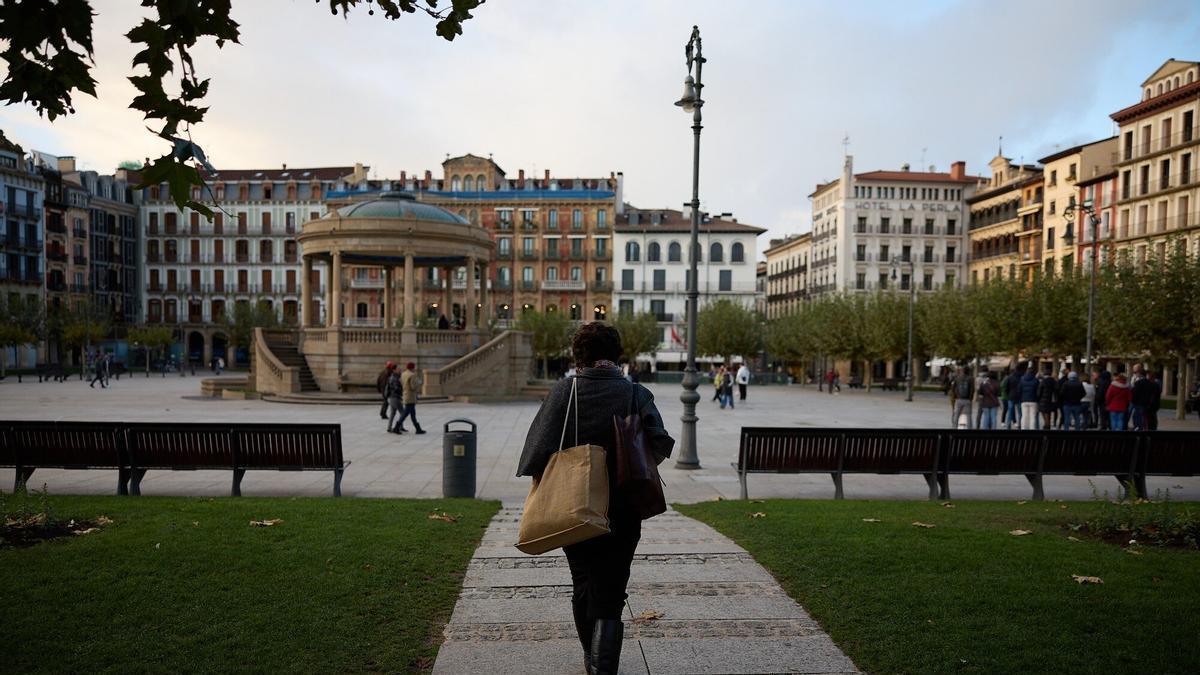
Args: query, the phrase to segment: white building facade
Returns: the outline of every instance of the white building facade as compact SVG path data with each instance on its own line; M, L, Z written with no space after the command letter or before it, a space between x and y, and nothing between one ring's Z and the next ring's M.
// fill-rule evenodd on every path
M619 315L650 312L657 317L662 337L651 368L681 370L686 359L687 278L691 259L687 252L690 239L691 213L664 209L645 210L626 205L614 228L614 271L613 304ZM727 299L753 310L756 305L757 238L766 230L736 221L730 213L714 217L704 215L700 226L697 275L700 307L719 299Z
M812 194L813 225L811 239L810 296L842 291L869 291L896 287L905 290L914 282L919 290L933 290L943 285L959 285L965 276L969 211L966 202L980 179L965 174L965 162L955 162L949 173L910 171L907 165L898 171L853 172L853 158L847 155L841 179L819 186Z

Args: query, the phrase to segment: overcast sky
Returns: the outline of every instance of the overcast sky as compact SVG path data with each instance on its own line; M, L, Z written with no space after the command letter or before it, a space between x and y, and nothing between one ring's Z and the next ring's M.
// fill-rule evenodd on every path
M706 54L700 199L709 212L732 211L740 220L769 228L768 237L809 229L809 194L816 183L839 176L846 134L859 171L935 165L941 171L960 158L972 174L984 173L1002 134L1005 154L1028 162L1077 143L1113 135L1110 113L1138 101L1140 83L1166 59L1200 60L1200 3L1192 1L1050 0L875 2L584 0L489 0L451 44L435 36L431 19L411 14L394 23L358 10L348 21L331 16L325 0L239 0L233 4L243 44L197 50L197 70L211 79L208 119L192 133L218 168L368 164L379 178L439 168L446 154L490 154L513 177L518 169L567 177L625 172L627 201L641 207L678 207L691 196L691 119L671 104L680 96L685 70L682 51L694 23L701 27ZM158 156L164 150L128 105L135 92L126 79L134 49L123 36L142 11L132 0L94 0L98 97L77 99L77 116L50 124L26 107L0 108L0 128L27 148L77 156L85 168L108 172L121 160Z

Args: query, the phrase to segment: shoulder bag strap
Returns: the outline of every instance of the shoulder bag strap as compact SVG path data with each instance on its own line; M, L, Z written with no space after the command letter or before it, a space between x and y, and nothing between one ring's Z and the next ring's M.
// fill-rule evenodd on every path
M577 378L572 377L572 384L571 393L569 397L567 409L564 413L564 419L562 431L560 438L560 445L559 450L564 449L565 439L565 435L567 428L567 423L573 403L575 408L575 445L578 445L578 406L576 394Z

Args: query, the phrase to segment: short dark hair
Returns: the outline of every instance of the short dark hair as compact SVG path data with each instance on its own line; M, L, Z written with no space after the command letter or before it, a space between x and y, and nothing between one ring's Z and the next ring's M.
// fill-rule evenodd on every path
M600 360L607 360L615 363L620 358L622 351L620 334L614 327L602 322L590 322L579 327L572 338L572 353L577 367L590 367Z

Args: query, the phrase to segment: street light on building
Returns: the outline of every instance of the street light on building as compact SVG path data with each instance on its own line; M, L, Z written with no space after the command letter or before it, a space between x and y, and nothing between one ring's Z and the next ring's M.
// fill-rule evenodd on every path
M1062 237L1068 246L1072 246L1074 239L1074 235L1072 226L1077 211L1087 215L1089 224L1091 228L1091 267L1089 283L1088 308L1085 366L1089 370L1092 366L1093 329L1096 283L1097 263L1098 228L1100 221L1096 214L1091 199L1080 203L1071 202L1063 212L1063 216L1068 224L1067 230Z
M896 281L899 267L903 265L908 265L909 294L908 317L907 356L905 369L906 373L906 401L911 402L913 389L913 374L912 370L913 356L914 315L915 297L915 277L913 260L909 257L896 256L891 259L892 275L892 280Z
M691 219L690 244L690 268L687 285L687 359L682 383L683 391L680 397L683 407L680 456L676 463L676 469L699 469L696 428L696 404L701 400L697 390L699 382L695 359L696 351L698 288L698 240L700 216L699 185L699 157L703 101L701 97L702 89L701 70L705 60L702 56L700 31L696 25L685 48L685 55L688 74L685 80L683 95L675 104L692 115L694 136L692 198L690 203Z

